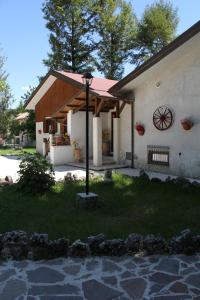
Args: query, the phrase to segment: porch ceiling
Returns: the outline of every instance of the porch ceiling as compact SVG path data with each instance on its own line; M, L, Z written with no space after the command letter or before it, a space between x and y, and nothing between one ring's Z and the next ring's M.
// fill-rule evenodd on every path
M73 110L73 114L79 111L85 111L86 109L86 97L85 92L82 91L81 93L69 101L70 100L67 100L65 105L61 107L58 111L53 114L52 117L59 119L65 118L67 112L71 110ZM102 112L110 112L108 111L115 109L118 105L119 107L119 99L110 99L106 97L95 97L91 94L89 97L89 111L90 111L97 116Z

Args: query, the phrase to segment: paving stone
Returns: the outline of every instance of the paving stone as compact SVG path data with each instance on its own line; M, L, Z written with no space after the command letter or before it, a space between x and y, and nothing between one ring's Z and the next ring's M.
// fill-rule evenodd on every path
M200 290L195 288L191 288L190 290L195 296L200 295Z
M151 255L153 256L149 256L148 259L149 263L154 264L155 263L159 263L160 259L160 256L158 255Z
M154 267L155 270L163 271L173 274L178 274L179 272L179 268L180 264L178 260L169 258L164 258L166 259L162 259L159 264Z
M92 260L87 261L86 265L86 269L89 271L92 271L99 267L99 261L94 259L90 259Z
M123 262L126 258L130 257L128 256L110 256L109 259L110 260L114 262L119 263Z
M152 271L148 268L143 268L139 270L138 273L139 276L144 275L146 275L152 273Z
M181 273L179 274L184 276L192 273L196 273L198 270L194 267L189 267L185 269L180 272Z
M54 266L61 265L62 265L64 261L63 258L57 258L55 259L44 261L45 265L53 266L56 265Z
M139 265L146 263L146 260L145 259L141 257L135 257L137 256L133 257L133 258L132 262L136 264L141 264Z
M84 300L84 298L80 296L40 296L40 300Z
M112 262L108 260L106 260L104 259L102 263L102 271L105 272L113 272L117 271L120 272L121 270L121 269L117 264Z
M79 273L81 269L81 265L67 265L69 266L65 266L63 269L67 274L74 275L74 276L78 274Z
M183 270L184 269L188 267L188 264L181 262L180 266Z
M10 279L6 284L4 288L3 289L2 293L0 295L0 299L5 300L13 300L20 296L24 294L26 294L27 289L26 287L26 283L24 281L17 279Z
M67 295L77 295L80 291L80 290L77 286L69 284L66 284L62 285L45 285L47 286L35 285L31 286L31 287L28 292L29 295Z
M75 280L83 280L87 279L92 276L92 273L87 273L89 274L85 274L79 277L76 277Z
M104 283L114 286L118 285L117 284L117 278L114 276L104 276L101 278L104 282Z
M162 284L168 284L174 281L176 281L182 278L180 276L170 275L165 273L159 272L157 272L149 276L150 281L157 282L155 283Z
M170 292L171 291L174 293L179 293L181 294L188 293L188 289L186 285L183 283L179 282L175 282L170 288Z
M14 263L14 267L23 269L27 267L28 263L27 261L15 261Z
M166 285L153 284L155 285L151 286L150 293L151 294L157 293L161 291L165 286Z
M125 290L130 297L132 297L132 299L139 299L143 297L147 284L145 280L141 278L135 278L126 280L120 282L121 287Z
M196 263L195 266L197 269L200 269L200 263Z
M52 269L47 267L40 267L32 271L27 271L28 280L31 282L38 283L55 283L61 281L63 281L64 277L64 275L55 270Z
M128 271L126 271L120 274L120 278L123 279L132 277L136 277L134 276L136 275Z
M188 295L159 295L161 296L156 296L151 299L154 300L184 300L184 299L188 300L192 299L192 296Z
M199 262L200 259L199 258L197 255L189 255L191 256L187 255L180 255L179 258L184 262L188 264L190 264L194 263Z
M99 282L93 279L82 283L83 290L85 298L88 300L107 300L114 299L121 295L122 294L121 292L114 289L110 288Z
M136 264L135 264L132 262L128 262L124 264L124 267L129 270L134 270L132 271L136 270L137 267Z
M7 280L12 276L16 274L16 273L15 269L10 269L6 270L2 270L0 273L0 282L6 281Z
M193 286L197 288L199 288L200 286L200 274L192 274L194 275L190 275L185 281L187 283L188 283Z

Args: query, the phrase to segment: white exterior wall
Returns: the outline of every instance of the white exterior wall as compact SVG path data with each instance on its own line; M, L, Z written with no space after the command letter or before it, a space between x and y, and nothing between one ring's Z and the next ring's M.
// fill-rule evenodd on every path
M94 166L101 166L102 164L102 120L101 116L99 117L93 117L93 162Z
M42 155L43 155L43 138L47 138L47 139L49 138L49 134L47 133L43 133L43 122L36 122L36 151ZM41 134L39 134L39 132L37 131L41 130Z
M69 163L74 161L73 152L73 147L69 145L65 145L61 146L62 145L58 146L50 146L50 160L53 165L61 165Z
M85 126L86 126L85 122L86 118L86 113L84 112L78 112L74 114L73 113L72 111L69 111L67 119L68 125L68 132L72 142L75 138L77 140L82 151L83 158L85 155ZM93 115L90 111L89 116L89 147L90 157L92 157L93 153Z
M152 170L162 171L177 175L195 177L200 177L200 140L199 136L200 132L200 44L200 34L199 34L164 59L152 70L146 71L146 78L149 71L148 77L140 85L138 80L138 86L133 87L135 95L135 122L141 122L145 127L145 132L144 136L139 136L135 130L134 134L135 136L134 140L136 160L135 161L135 166ZM147 145L170 146L170 167L147 165ZM168 105L174 111L174 122L171 128L164 131L160 131L155 128L152 120L154 111L161 105ZM190 131L185 131L181 126L180 119L189 118L194 122L194 126ZM160 83L160 88L155 87L158 80Z
M120 159L123 160L124 160L126 156L126 152L131 152L131 136L133 132L132 128L131 127L131 106L130 104L126 104L120 116L120 126L119 130L120 144ZM125 162L130 165L131 161L130 161Z

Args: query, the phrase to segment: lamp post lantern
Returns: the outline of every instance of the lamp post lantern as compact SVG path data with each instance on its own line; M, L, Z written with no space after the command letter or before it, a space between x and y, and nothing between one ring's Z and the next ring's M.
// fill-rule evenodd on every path
M84 83L86 87L86 185L85 190L87 196L89 193L89 90L92 83L93 78L92 74L88 72L82 78Z

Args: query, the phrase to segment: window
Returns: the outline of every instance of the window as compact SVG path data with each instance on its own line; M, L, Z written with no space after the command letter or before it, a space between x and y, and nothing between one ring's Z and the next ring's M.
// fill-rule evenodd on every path
M45 118L43 122L43 132L45 133L49 133L50 129L52 132L57 132L57 124L56 120L48 118Z
M169 147L164 146L160 146L152 145L151 146L147 146L148 160L148 164L160 165L169 166Z

